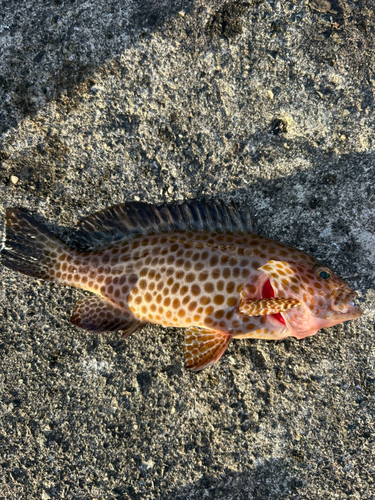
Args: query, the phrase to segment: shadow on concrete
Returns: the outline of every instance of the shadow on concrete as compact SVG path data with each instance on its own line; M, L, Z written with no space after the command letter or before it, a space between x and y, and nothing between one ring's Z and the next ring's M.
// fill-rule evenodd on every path
M0 133L4 133L8 129L16 126L18 122L27 116L34 116L46 103L63 95L69 98L77 86L90 86L90 76L106 62L114 58L132 44L136 43L140 36L146 36L155 30L160 28L172 17L182 11L187 14L194 6L194 0L125 0L91 1L89 8L84 0L56 0L27 2L11 1L3 3L2 31L7 40L2 49L2 61L0 65Z
M323 154L317 150L310 155L312 163L311 168L299 171L288 176L270 179L256 178L243 188L223 193L218 192L215 196L216 201L223 200L229 203L231 199L235 200L239 207L247 205L258 223L259 234L299 248L313 255L332 267L339 274L350 277L358 274L364 250L358 240L354 227L357 214L354 207L356 198L367 199L367 207L375 203L375 191L374 184L370 182L364 184L360 181L370 173L375 160L375 154L363 153L349 153L338 158L331 154ZM79 248L79 237L74 228L60 226L45 220L36 212L35 217L75 248ZM198 194L197 201L211 201L197 189ZM368 213L369 227L362 229L372 231L371 212ZM343 197L347 207L344 215L342 212ZM369 277L362 276L363 285L368 282ZM43 175L43 170L38 170L39 174Z
M304 486L304 481L288 472L289 465L281 460L275 459L263 464L245 468L240 472L223 469L221 480L205 473L197 483L189 485L173 490L164 500L180 500L202 498L209 500L241 500L245 499L250 500L268 500L275 499L279 500L297 498L299 493ZM118 498L130 498L119 494ZM137 496L131 496L131 498L137 498Z

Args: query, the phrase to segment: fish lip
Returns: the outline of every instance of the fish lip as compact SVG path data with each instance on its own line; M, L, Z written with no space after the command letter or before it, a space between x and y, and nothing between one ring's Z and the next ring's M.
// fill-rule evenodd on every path
M347 288L342 288L337 290L332 294L331 299L331 306L334 311L341 313L354 318L361 316L362 312L360 308L354 304L354 302L358 295L356 292L351 290ZM335 299L340 298L340 294L345 293L346 291L345 301L342 303L338 302L337 304Z
M349 304L348 307L348 308L345 314L350 315L351 318L354 319L362 316L363 313L360 307L353 305Z

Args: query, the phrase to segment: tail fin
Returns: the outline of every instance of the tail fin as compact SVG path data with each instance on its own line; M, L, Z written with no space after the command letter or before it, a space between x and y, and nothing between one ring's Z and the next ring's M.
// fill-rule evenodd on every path
M29 215L18 208L9 208L6 212L6 226L0 250L1 259L1 263L5 266L11 269L36 278L53 281L57 279L56 272L59 268L59 260L63 255L71 252L70 248Z

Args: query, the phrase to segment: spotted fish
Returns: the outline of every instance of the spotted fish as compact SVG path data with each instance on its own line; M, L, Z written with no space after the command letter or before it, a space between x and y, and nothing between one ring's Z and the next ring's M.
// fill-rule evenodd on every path
M121 331L126 337L148 323L185 328L184 355L186 368L196 372L218 361L233 338L281 339L290 336L300 339L314 334L319 330L360 316L362 311L352 303L357 294L329 269L313 257L299 250L257 235L249 212L219 204L209 205L201 203L157 206L138 203L118 205L92 215L80 224L77 236L78 250L73 250L30 216L18 208L8 209L6 215L6 232L1 253L2 265L34 277L76 287L95 293L78 301L71 318L73 324L94 333Z

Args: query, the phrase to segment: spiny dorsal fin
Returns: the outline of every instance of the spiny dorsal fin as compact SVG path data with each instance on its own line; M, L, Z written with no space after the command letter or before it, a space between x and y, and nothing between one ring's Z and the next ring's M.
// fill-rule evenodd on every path
M122 331L123 337L127 337L147 323L140 321L133 316L132 313L115 306L110 302L103 298L98 296L90 296L79 300L76 305L70 320L75 325L92 333L100 333L116 331Z
M218 361L225 351L231 339L231 335L225 333L212 331L196 327L190 327L185 332L184 344L183 347L185 363L185 368L186 368L192 371L199 371L208 366Z
M79 232L77 236L79 244L86 251L96 249L124 239L130 239L138 235L186 230L195 231L209 231L223 233L229 232L234 233L243 233L256 232L256 225L248 210L239 211L233 202L231 208L222 203L209 205L205 203L187 203L156 206L156 205L135 202L114 206L95 213L83 220L78 227Z

